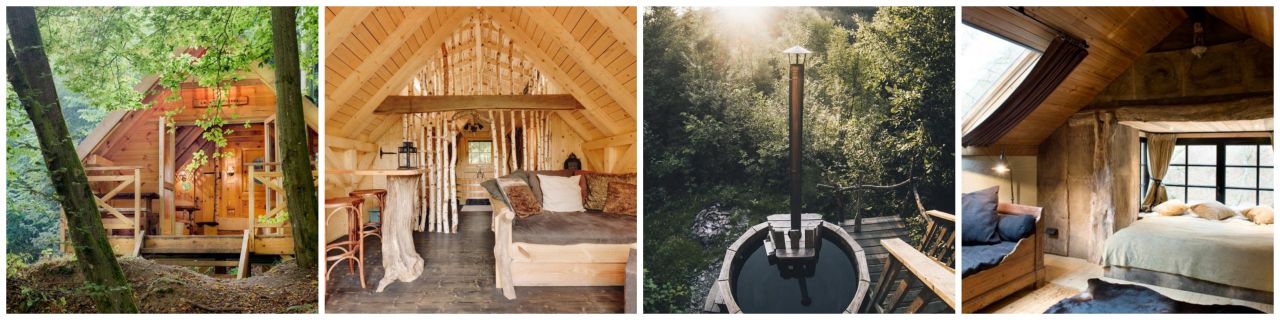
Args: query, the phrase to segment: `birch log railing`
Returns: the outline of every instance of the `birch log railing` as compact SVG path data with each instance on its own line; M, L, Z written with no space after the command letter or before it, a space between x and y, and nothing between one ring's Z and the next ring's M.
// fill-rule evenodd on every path
M142 243L143 229L145 225L145 213L143 213L140 185L141 177L140 172L141 166L84 166L89 183L101 182L106 183L116 182L109 192L101 195L95 193L93 197L101 212L105 212L112 217L103 220L103 225L109 234L114 230L131 230L135 239L135 243ZM133 194L132 220L110 203L115 196L131 186ZM104 171L127 172L131 170L132 174L108 175L96 175L91 173Z
M864 304L864 312L877 313L895 313L899 309L905 307L905 313L916 313L921 311L932 302L940 301L946 306L945 310L934 310L943 313L954 312L956 306L955 291L956 286L954 269L949 268L917 250L899 238L880 240L889 253L886 259L884 271L872 290L868 303ZM907 299L911 288L918 286L923 287L913 298ZM906 277L899 278L899 273L907 271Z

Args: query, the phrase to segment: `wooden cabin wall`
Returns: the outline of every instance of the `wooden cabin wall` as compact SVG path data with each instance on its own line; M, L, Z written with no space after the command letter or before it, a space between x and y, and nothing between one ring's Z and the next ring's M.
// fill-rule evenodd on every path
M1025 204L1034 205L1038 203L1038 179L1037 156L1006 156L1010 170L1013 175L1014 186L1010 186L1010 176L994 172L992 168L997 164L998 156L987 156L966 155L961 157L961 192L971 192L999 185L999 202L1012 202L1012 193L1018 192L1018 204Z
M180 90L180 97L176 100L170 100L175 92L169 91L158 92L147 99L155 105L152 109L133 111L122 118L118 124L87 157L97 156L107 160L116 166L140 166L141 183L140 188L142 193L158 193L159 173L159 121L165 110L182 110L174 114L174 121L180 123L192 123L207 109L194 106L196 102L209 97L209 90L204 88L185 87ZM236 114L240 121L251 119L264 119L275 113L275 96L260 81L248 80L242 82L232 90L232 95L248 98L246 105L224 108L224 115ZM91 187L95 193L106 193L116 184L112 183L92 183ZM152 201L152 212L161 210L162 201ZM107 174L110 172L91 172L90 174ZM260 132L256 141L261 144ZM122 171L109 174L126 174ZM235 124L237 120L227 120ZM128 202L131 207L131 200L119 202Z
M1174 103L1191 104L1202 102L1231 100L1230 97L1259 96L1269 96L1273 90L1273 48L1250 38L1242 41L1210 46L1201 57L1196 57L1187 50L1148 53L1141 56L1094 100L1090 107L1098 108L1140 104Z
M1095 262L1100 261L1103 245L1110 235L1134 221L1138 213L1139 182L1138 161L1139 133L1136 129L1118 124L1114 114L1105 112L1084 112L1072 118L1040 146L1038 183L1040 196L1038 206L1043 207L1047 229L1056 229L1059 235L1046 238L1045 252L1080 258Z

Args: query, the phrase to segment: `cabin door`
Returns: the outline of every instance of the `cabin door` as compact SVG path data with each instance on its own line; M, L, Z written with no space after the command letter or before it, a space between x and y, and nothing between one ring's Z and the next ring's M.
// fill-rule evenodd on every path
M461 204L466 204L469 199L487 199L487 192L479 184L485 180L493 178L493 142L487 131L474 134L469 134L462 137L458 147L459 152L456 171L458 198Z

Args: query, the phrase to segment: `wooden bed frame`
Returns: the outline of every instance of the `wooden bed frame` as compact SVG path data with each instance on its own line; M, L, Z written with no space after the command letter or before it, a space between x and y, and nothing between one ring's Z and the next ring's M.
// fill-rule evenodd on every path
M630 250L636 247L635 243L627 244L590 244L556 245L534 244L512 241L512 222L515 217L514 212L497 200L490 198L493 209L493 223L491 227L495 234L495 283L497 288L501 288L506 299L516 299L514 286L624 286L626 277L626 265Z
M963 278L962 283L962 312L973 313L1020 290L1030 287L1038 288L1044 285L1046 277L1044 266L1044 234L1045 226L1042 217L1043 208L1007 203L999 203L997 213L1006 214L1030 215L1035 217L1036 225L1034 234L1019 241L1012 252L1003 259L998 265Z

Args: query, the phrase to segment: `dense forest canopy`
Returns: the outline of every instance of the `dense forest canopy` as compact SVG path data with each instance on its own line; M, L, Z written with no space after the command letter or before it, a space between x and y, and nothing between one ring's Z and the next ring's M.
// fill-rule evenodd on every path
M838 211L832 192L816 188L816 184L892 184L913 176L926 208L953 212L954 12L952 8L901 7L851 8L652 8L644 15L645 187L645 307L647 312L696 312L708 288L697 278L722 259L725 242L732 241L748 226L787 209L787 60L782 50L798 44L814 52L806 65L804 132L805 145L804 211L822 213L833 222ZM845 211L865 216L902 215L915 230L921 228L908 188L895 191L867 191L853 194ZM731 212L730 229L716 241L696 240L691 229L698 212L711 208Z
M231 83L253 66L272 66L271 23L267 7L40 7L36 11L66 119L74 141L82 140L108 111L147 108L142 102L143 94L133 89L145 75L156 75L162 87L176 90L184 80L215 88ZM9 261L31 262L43 255L57 254L59 207L30 124L12 89L8 87L7 111L8 159L7 228ZM318 13L316 7L301 7L297 18L300 65L304 79L303 91L314 102L318 91ZM217 114L219 108L210 108L211 113L206 120L205 136L219 135L222 124L234 122L234 116ZM196 57L182 52L187 48L206 48L204 56Z

